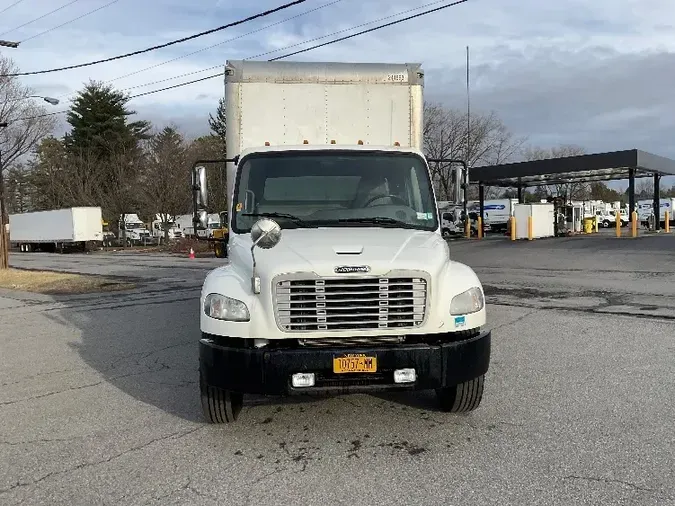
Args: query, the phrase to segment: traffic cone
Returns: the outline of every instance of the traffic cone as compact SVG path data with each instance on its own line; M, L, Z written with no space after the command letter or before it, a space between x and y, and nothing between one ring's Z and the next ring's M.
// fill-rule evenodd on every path
M195 259L195 254L193 248L190 248L189 258L191 259Z

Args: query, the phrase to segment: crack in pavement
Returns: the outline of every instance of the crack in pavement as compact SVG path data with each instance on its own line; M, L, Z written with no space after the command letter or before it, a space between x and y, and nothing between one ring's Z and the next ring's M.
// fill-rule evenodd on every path
M0 406L6 406L28 401L36 400L63 393L99 386L99 385L120 379L147 374L151 374L171 368L167 364L155 362L160 366L158 368L142 371L123 374L107 377L97 382L68 388L67 389L51 392L30 397L0 402ZM140 366L142 364L136 364Z
M503 301L493 300L489 304L498 306L534 309L538 311L546 310L555 311L596 315L619 316L632 318L647 319L656 321L660 320L666 322L671 322L675 321L675 315L653 315L641 313L630 313L623 311L614 311L603 309L610 306L599 306L595 308L576 308L563 306L551 305L534 306L523 303L512 303Z
M537 312L536 308L535 310L527 312L527 313L518 317L511 321L503 323L495 327L491 328L491 331L498 330L518 323Z
M41 477L29 482L24 482L20 481L9 487L4 489L0 489L0 494L6 494L16 489L35 485L40 483L49 478L62 475L85 468L108 463L129 454L146 448L157 442L159 442L173 438L177 440L181 438L194 433L206 427L201 426L185 431L175 432L161 437L155 438L139 445L135 446L102 460L91 462L85 462L64 470L50 472Z
M611 484L620 485L624 486L633 490L645 492L651 492L660 494L665 495L663 491L642 486L626 481L615 479L586 476L570 475L563 478L565 480L578 480L589 481L607 484Z

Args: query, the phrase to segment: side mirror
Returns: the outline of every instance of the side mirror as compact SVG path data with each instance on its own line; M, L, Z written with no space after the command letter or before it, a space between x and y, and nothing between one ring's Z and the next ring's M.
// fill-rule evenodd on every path
M208 212L205 210L199 210L198 213L199 225L200 225L202 229L206 229L208 226Z
M251 236L253 243L253 247L257 246L263 249L270 249L275 247L280 241L282 234L281 226L274 220L267 218L262 218L253 225L251 229Z
M453 199L456 204L462 204L464 201L464 190L465 180L464 169L461 167L455 167L454 172L454 185L453 183L454 192Z
M192 176L193 196L194 202L200 207L207 208L208 198L207 183L206 168L203 166L194 167Z

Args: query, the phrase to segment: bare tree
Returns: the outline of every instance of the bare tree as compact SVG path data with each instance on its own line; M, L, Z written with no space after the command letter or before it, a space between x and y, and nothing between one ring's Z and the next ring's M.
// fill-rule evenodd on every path
M22 85L17 77L2 77L19 72L18 68L11 59L0 55L0 123L7 123L6 127L0 129L0 196L4 195L4 173L7 168L18 162L34 148L38 142L52 131L55 125L55 116L47 116L45 108L41 107L38 102L31 99L32 90ZM8 214L4 204L4 199L0 199L2 203L1 212L4 224Z
M101 195L101 201L108 215L116 221L124 222L125 215L139 206L141 200L139 193L139 177L145 162L143 152L135 146L125 142L106 141L102 144L106 150L105 162L106 166L104 173L106 177L105 190ZM123 244L126 246L126 228L121 226Z
M437 103L425 103L423 132L425 154L431 158L442 158L463 159L469 167L508 162L518 154L525 140L524 138L515 138L494 112L486 113L471 113L470 124L467 124L467 113L459 110L446 107ZM452 194L452 167L447 164L432 164L431 171L434 182L439 189L442 197L447 198ZM487 196L496 193L495 189L488 188ZM467 146L467 135L469 141Z
M564 183L552 185L547 185L540 187L537 193L541 195L566 197L566 201L577 200L582 200L590 198L591 188L589 183ZM530 146L525 149L523 153L525 161L541 160L545 159L570 157L582 155L587 152L583 147L575 145L559 145L561 146L550 148L534 147Z
M154 134L147 144L145 167L141 176L142 195L147 207L153 215L159 214L164 232L164 240L168 239L169 223L175 216L183 213L190 202L189 169L187 163L186 148L184 138L175 127L165 127L161 132Z

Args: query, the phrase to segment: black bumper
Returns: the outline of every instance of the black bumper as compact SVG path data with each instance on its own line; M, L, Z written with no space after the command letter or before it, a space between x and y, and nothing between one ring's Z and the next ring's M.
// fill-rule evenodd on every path
M200 372L203 381L209 385L232 391L253 394L270 394L275 395L313 393L335 393L433 389L451 386L470 380L486 373L489 367L491 344L491 333L487 331L465 340L440 344L419 344L349 348L317 348L251 349L219 345L215 336L203 335L200 344ZM333 374L333 358L348 353L357 353L377 357L377 373ZM300 372L315 372L316 382L314 387L293 388L291 384L291 375ZM417 377L414 383L394 384L393 370L403 368L415 368Z

